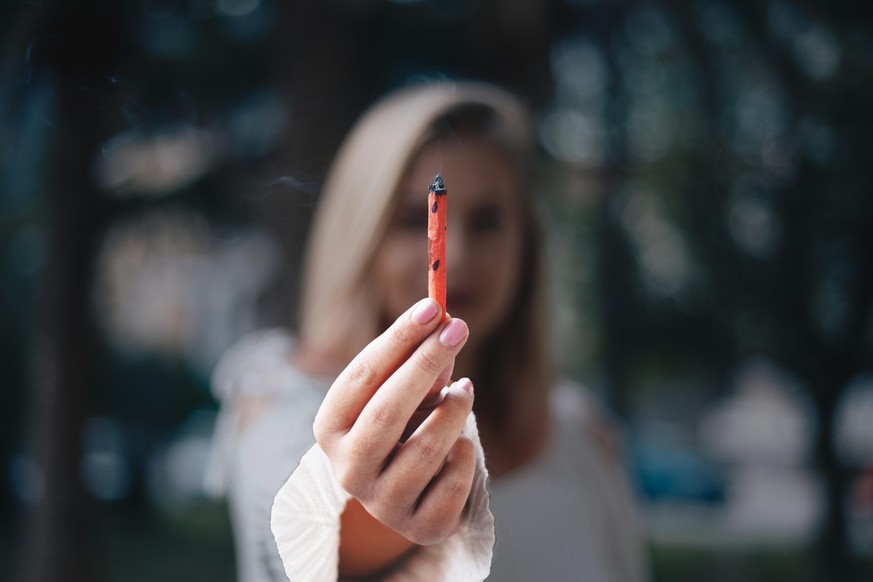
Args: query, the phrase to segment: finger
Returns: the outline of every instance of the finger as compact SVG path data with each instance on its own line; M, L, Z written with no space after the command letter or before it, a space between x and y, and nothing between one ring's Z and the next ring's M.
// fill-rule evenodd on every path
M450 365L441 372L432 385L419 405L419 409L426 408L430 408L438 404L443 398L442 390L451 383L451 377L454 370L455 362L454 358L450 361Z
M440 309L439 305L431 299L423 299L398 318L389 328L364 348L339 375L328 392L317 415L315 423L316 437L322 443L321 437L337 432L345 432L352 426L363 408L378 388L409 356L415 349L438 325L441 320L438 316Z
M454 369L455 363L453 358L450 365L445 369L440 374L417 407L417 412L429 411L439 404L442 400L444 395L444 390L451 382L451 376ZM411 432L407 427L407 431Z
M446 461L447 456L462 431L473 405L473 387L469 379L464 378L447 389L442 403L434 409L430 415L402 446L398 448L379 476L376 486L376 493L380 498L389 499L397 506L402 508L414 506L424 490Z
M476 465L475 447L470 439L462 435L458 437L448 454L446 462L424 493L414 513L411 526L415 538L407 536L412 541L421 545L430 545L440 542L453 533L460 527L465 508L472 486Z
M349 443L355 450L354 458L362 463L379 468L401 437L405 428L416 410L441 373L449 366L468 336L468 328L461 319L452 319L437 333L432 334L392 376L388 378L363 409L354 425L347 434Z
M455 363L453 359L452 363L437 379L415 411L405 427L399 441L404 442L413 433L430 414L436 406L442 402L445 392L450 382Z

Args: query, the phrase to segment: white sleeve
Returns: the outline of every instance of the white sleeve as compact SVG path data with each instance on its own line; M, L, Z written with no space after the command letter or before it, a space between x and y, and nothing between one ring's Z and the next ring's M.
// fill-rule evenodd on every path
M292 337L280 330L263 330L245 337L229 350L216 368L212 386L221 403L206 479L207 491L227 498L234 535L238 581L243 582L272 582L286 579L270 527L270 515L273 497L315 441L311 426L328 386L309 381L290 366L288 357L293 345Z
M300 464L275 497L272 509L271 526L287 577L294 582L337 580L338 575L338 557L341 514L350 495L341 488L335 477L329 460L319 446L315 444L302 458ZM425 580L429 582L482 582L489 574L495 537L493 516L490 512L486 487L487 472L474 416L471 412L463 432L475 443L477 466L465 521L457 532L439 544L419 548L385 578L386 582L409 582Z
M274 497L315 440L311 431L312 418L302 418L296 407L281 404L266 409L257 420L237 435L231 463L232 477L229 484L228 497L237 555L238 582L271 582L284 580L283 568L270 527L271 509Z

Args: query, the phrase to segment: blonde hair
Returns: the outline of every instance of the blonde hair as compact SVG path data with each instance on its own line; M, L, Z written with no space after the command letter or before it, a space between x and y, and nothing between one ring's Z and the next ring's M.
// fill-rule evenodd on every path
M519 162L530 157L531 129L526 109L513 97L496 87L480 83L458 83L450 85L425 84L403 89L381 100L358 121L342 146L328 174L311 231L304 266L304 285L300 317L300 335L303 345L315 353L346 363L381 331L380 299L368 270L374 254L384 236L397 202L400 182L415 155L430 139L453 129L445 124L453 115L470 108L489 112L488 138L495 145L515 155ZM539 238L529 196L525 196L526 240L522 278L515 309L487 347L484 361L479 364L481 378L475 378L478 404L494 429L504 436L522 436L545 421L546 394L551 384L551 363L548 356ZM474 132L484 133L484 128L473 128Z

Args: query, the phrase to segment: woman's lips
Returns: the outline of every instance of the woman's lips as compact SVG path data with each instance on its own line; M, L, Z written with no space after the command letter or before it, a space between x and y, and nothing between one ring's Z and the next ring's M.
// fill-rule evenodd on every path
M450 313L464 310L470 307L474 304L474 296L472 293L465 291L456 291L448 290L446 298L447 304L447 308Z

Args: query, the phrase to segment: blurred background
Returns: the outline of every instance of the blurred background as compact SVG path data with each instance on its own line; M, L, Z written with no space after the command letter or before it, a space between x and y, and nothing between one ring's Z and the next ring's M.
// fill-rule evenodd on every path
M562 369L602 397L622 427L656 581L873 580L873 73L873 4L852 1L720 0L541 0L323 0L315 2L268 0L8 0L0 13L0 470L0 577L12 580L234 580L233 548L226 508L203 491L202 478L216 406L208 391L211 368L230 342L257 326L294 325L300 254L327 163L357 114L387 90L420 80L486 79L511 88L533 108L537 125L541 205L552 253L555 331Z

